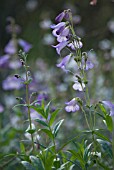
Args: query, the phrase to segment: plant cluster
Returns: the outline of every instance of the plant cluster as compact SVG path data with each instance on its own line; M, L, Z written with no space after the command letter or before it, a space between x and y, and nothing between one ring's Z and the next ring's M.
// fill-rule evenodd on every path
M114 131L113 119L114 113L114 104L111 102L106 100L100 101L92 101L90 97L90 81L88 78L88 74L95 66L88 54L90 52L82 52L83 46L82 41L80 37L76 35L73 24L72 17L72 12L68 9L60 13L55 19L56 24L51 25L52 30L52 34L56 37L58 44L51 46L56 49L57 54L60 55L61 61L56 66L62 69L64 73L71 76L73 81L72 89L74 90L73 97L68 94L69 98L69 102L65 102L65 111L69 113L73 112L77 112L77 114L83 114L84 119L85 129L81 130L79 129L76 135L72 137L70 135L67 141L61 144L59 141L58 136L61 132L62 128L61 128L65 121L64 119L60 119L58 116L62 109L60 108L56 108L52 109L54 99L53 99L47 103L45 102L44 97L41 96L40 103L38 99L38 92L36 91L31 92L30 87L33 80L31 74L30 66L28 66L27 59L27 55L25 49L24 51L20 50L19 55L21 65L25 72L24 76L19 74L15 74L15 78L21 82L25 91L26 96L23 98L17 96L19 103L13 107L14 110L21 106L28 115L26 120L24 120L25 126L26 128L24 133L27 138L23 138L20 142L20 150L5 156L0 160L1 164L1 168L6 166L14 160L21 164L22 168L29 170L83 170L100 169L113 170L114 166ZM34 110L37 116L33 119L31 115L31 110ZM69 66L72 61L74 69L69 67ZM102 121L104 124L103 129L100 125ZM9 45L8 44L9 49L12 49ZM13 44L10 41L10 46Z

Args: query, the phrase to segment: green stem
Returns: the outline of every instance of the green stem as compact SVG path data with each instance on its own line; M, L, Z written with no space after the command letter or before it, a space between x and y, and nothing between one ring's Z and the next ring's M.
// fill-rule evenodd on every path
M81 109L84 114L87 125L89 129L90 130L91 130L87 117L87 116L85 111L82 107L81 105Z
M26 100L28 111L28 118L29 122L30 130L32 130L32 123L30 113L30 109L29 104L30 106L29 93L29 87L28 83L26 85ZM27 67L25 64L26 77L26 81L27 83L28 81L28 77L27 70L28 72ZM34 152L34 143L33 134L31 134L31 137L33 150Z

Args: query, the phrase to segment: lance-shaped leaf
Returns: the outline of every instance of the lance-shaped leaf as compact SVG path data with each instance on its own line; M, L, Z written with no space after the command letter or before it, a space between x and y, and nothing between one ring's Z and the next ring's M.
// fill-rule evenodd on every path
M44 110L41 106L31 106L29 107L35 110L35 111L39 113L42 117L46 119L46 116Z
M44 126L48 127L48 124L44 121L40 119L36 119L34 120Z
M53 133L55 137L56 137L61 125L62 125L63 121L65 120L63 119L58 122L56 124L53 130Z
M54 111L51 115L49 122L50 126L52 125L58 113L61 109L58 109Z
M50 130L46 129L39 129L48 135L51 139L53 139L53 135Z

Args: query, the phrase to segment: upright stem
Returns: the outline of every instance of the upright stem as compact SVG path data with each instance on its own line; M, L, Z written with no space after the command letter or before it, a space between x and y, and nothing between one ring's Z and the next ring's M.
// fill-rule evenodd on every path
M32 130L32 123L30 113L30 108L29 104L30 106L29 93L29 87L28 83L26 83L26 102L28 110L28 118L29 122L30 130ZM28 81L28 75L27 70L28 72L27 67L27 65L25 65L26 75L26 82L29 82ZM34 143L33 134L31 134L31 137L33 150L34 152Z

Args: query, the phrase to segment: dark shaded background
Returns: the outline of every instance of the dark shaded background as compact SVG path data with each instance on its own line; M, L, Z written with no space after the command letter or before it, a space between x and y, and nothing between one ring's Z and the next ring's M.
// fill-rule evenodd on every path
M81 21L77 27L80 27L84 29L84 33L83 37L84 41L84 46L85 50L87 50L93 48L96 50L98 49L98 45L99 41L105 38L109 38L112 42L114 35L108 30L107 26L107 22L114 17L114 2L111 0L98 0L98 1L97 5L93 6L89 5L90 0L77 0L65 1L61 0L57 1L45 0L22 0L24 1L16 0L10 0L12 1L5 0L1 0L0 3L0 53L2 54L5 45L11 36L7 34L5 30L5 26L7 25L6 19L9 15L15 18L17 24L19 24L22 28L21 37L24 38L33 44L33 48L31 52L32 59L35 58L39 57L44 58L50 62L51 62L57 58L52 56L55 55L54 50L42 44L42 40L44 36L46 33L50 33L51 30L46 30L39 27L39 23L46 18L50 19L54 22L54 17L64 9L69 8L71 8L73 14L77 15L77 14L81 16ZM32 8L27 6L31 5L32 7L33 3L37 5L36 6Z

